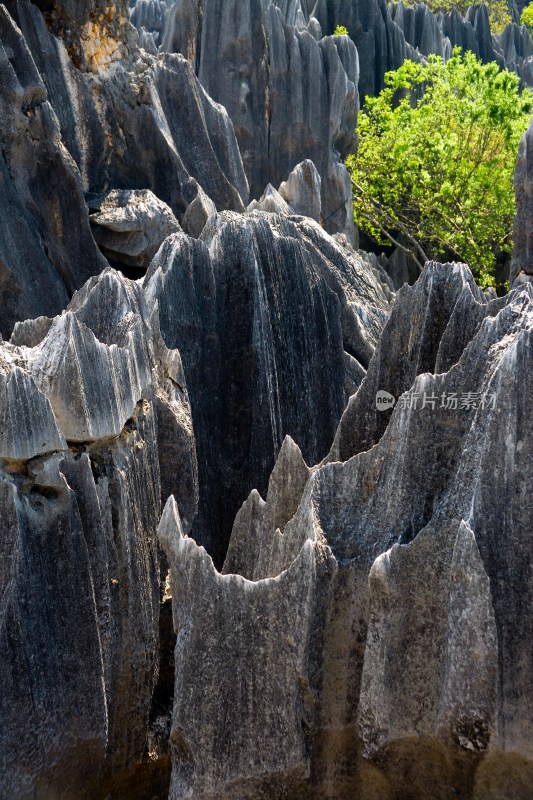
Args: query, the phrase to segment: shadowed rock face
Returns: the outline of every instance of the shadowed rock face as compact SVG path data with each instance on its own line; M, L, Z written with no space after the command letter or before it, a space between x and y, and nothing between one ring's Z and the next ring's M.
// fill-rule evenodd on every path
M392 19L385 0L354 0L316 0L312 12L319 22L324 34L331 34L339 24L346 27L357 48L360 66L359 89L361 98L378 93L383 86L383 78L385 73L400 66L406 58L418 58L414 48L408 43L404 34L400 28Z
M54 315L64 308L75 289L80 287L89 276L103 269L106 264L91 236L81 179L74 163L61 142L58 120L48 100L46 90L25 42L3 5L0 9L0 115L2 122L0 133L2 156L0 163L0 332L7 337L17 320L45 314ZM69 235L75 228L76 236Z
M182 220L193 205L186 228L199 232L213 201L218 208L242 209L248 200L248 188L233 129L226 112L206 95L186 61L175 54L157 58L137 49L135 29L123 20L118 5L79 10L75 3L63 9L55 3L48 31L43 13L28 0L8 3L0 12L3 67L0 82L1 134L3 158L1 163L0 332L9 336L16 321L42 315L53 316L66 306L70 297L89 277L102 271L107 265L93 239L83 193L103 194L111 190L150 190ZM93 12L102 15L120 38L119 49L108 59L96 54L76 57L70 37L82 48L98 40L105 44L107 34L84 29Z
M466 267L430 264L416 285L400 293L384 334L405 354L397 365L407 384L384 430L375 434L374 447L345 460L308 470L295 443L286 440L271 479L266 503L254 491L236 519L224 571L219 575L205 551L183 534L176 504L169 500L158 531L170 561L174 601L177 670L172 745L173 771L170 798L375 797L395 798L408 785L411 798L481 798L499 764L509 788L494 796L527 799L533 754L529 732L533 695L528 609L533 589L528 558L532 543L528 491L531 481L531 419L527 409L533 385L530 352L533 328L533 296L530 285L513 291L507 298L487 303L476 292ZM376 370L386 374L388 360L398 356L378 347L359 392L363 398ZM417 329L415 308L424 297L428 323ZM415 318L415 328L403 329L406 317ZM468 307L476 319L464 326ZM354 416L350 427L365 423ZM429 337L430 319L437 335Z
M382 0L363 2L348 0L316 0L309 11L319 22L324 34L332 33L337 25L345 25L358 50L360 65L359 90L361 97L377 94L382 88L385 73L400 66L406 58L417 61L421 55L435 54L447 59L455 46L473 52L485 62L494 61L517 72L527 84L531 85L531 38L525 29L514 23L508 25L502 34L492 36L487 10L483 4L474 4L464 17L455 9L435 16L426 5L421 3L412 8L399 3L388 5Z
M155 530L160 514L163 477L168 491L177 491L191 518L195 512L195 450L179 354L168 350L160 339L155 319L151 328L141 289L109 269L78 292L62 317L18 325L13 344L0 344L0 391L2 422L0 445L0 524L1 558L0 663L0 796L8 798L94 798L106 795L116 781L125 779L144 760L152 693L157 678L160 592L159 555ZM172 481L167 474L171 454L176 458ZM164 422L164 442L157 438L161 418Z
M152 263L144 284L149 305L159 311L162 333L168 347L180 349L191 398L200 470L201 503L193 534L222 566L234 514L254 486L263 492L286 434L300 442L305 458L314 463L326 455L347 399L346 378L364 374L388 311L389 291L360 257L342 250L312 221L301 218L286 218L255 212L244 217L225 213L211 219L198 242L180 234L168 239Z
M531 281L533 274L533 139L533 128L531 122L529 127L522 139L520 146L514 178L517 212L514 225L513 235L514 247L510 273L510 280L511 284L515 281Z
M14 10L58 115L65 144L79 166L86 190L97 192L109 189L150 189L181 217L192 199L187 196L188 181L194 177L220 208L241 209L243 200L247 200L248 189L232 127L226 113L209 98L199 85L185 61L174 56L153 57L129 43L125 58L116 63L101 65L94 74L76 68L62 39L48 34L42 15L27 0L19 0ZM122 28L125 41L137 32L126 23Z
M329 459L345 461L360 452L368 450L378 442L389 423L392 409L378 409L375 403L378 391L385 391L397 398L411 387L417 375L447 370L458 360L487 313L486 299L475 283L467 267L457 265L447 270L440 265L432 263L427 265L417 285L417 293L405 286L398 294L398 298L378 345L379 354L372 361L365 380L359 392L351 398L341 420Z
M173 4L173 0L140 0L137 2L130 2L130 19L133 25L140 31L149 35L155 45L159 46L163 34L167 16Z
M384 0L357 2L345 0L318 0L314 3L247 0L238 4L217 0L177 0L169 10L166 2L149 4L156 31L162 25L155 18L165 19L161 51L182 53L192 64L205 90L227 109L236 133L254 202L260 199L268 185L278 186L298 163L307 158L313 160L322 180L322 206L324 226L331 233L342 232L355 242L348 198L352 191L341 160L356 147L354 132L358 96L375 95L382 89L385 72L398 68L407 57L416 60L432 52L448 59L454 46L472 51L484 61L494 61L518 72L526 83L530 80L532 43L526 29L510 24L501 36L492 36L485 6L473 5L464 18L456 11L435 16L424 3L408 9L401 3L389 7ZM133 18L146 19L147 11L145 0L134 4ZM346 25L351 37L321 37L332 33L337 25Z

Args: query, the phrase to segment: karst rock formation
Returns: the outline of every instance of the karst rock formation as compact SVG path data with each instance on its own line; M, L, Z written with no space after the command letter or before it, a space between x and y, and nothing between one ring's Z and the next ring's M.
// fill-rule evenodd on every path
M8 0L0 9L0 800L531 800L533 783L532 508L533 460L533 128L522 139L515 176L517 205L510 293L493 299L478 289L466 264L427 263L419 277L405 261L362 252L353 223L350 181L342 160L355 149L359 97L379 90L385 73L408 57L447 56L456 43L519 73L525 85L533 82L533 44L516 22L494 37L483 5L436 16L425 6L386 5L384 0L56 0ZM350 35L333 36L335 25L346 25Z

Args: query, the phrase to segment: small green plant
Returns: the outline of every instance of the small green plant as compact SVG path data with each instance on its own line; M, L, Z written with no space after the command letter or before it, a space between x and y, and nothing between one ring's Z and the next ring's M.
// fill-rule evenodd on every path
M333 34L335 36L348 35L348 31L346 27L341 25L337 25Z
M497 263L505 260L512 248L511 238L515 209L513 178L518 147L533 109L533 95L529 89L521 92L518 75L508 71L500 71L496 63L482 64L471 52L461 55L457 48L448 62L432 55L424 65L407 60L398 70L385 75L385 89L376 97L367 99L358 124L359 151L347 159L354 192L354 215L356 223L381 244L394 243L415 256L421 265L428 259L467 261L481 286L496 286Z
M526 26L526 27L533 36L533 2L526 6L523 10L520 18L521 24Z

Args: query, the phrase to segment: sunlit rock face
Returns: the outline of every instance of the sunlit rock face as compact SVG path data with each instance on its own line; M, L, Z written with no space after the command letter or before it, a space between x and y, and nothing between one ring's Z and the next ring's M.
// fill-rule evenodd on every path
M533 332L533 293L528 285L499 300L486 302L465 266L429 264L415 286L401 291L348 418L339 431L339 450L348 436L352 457L309 469L294 441L286 439L264 498L253 491L237 516L223 572L216 571L207 553L183 533L176 502L168 501L158 532L170 562L176 633L176 688L172 737L172 798L295 797L396 797L409 786L409 798L483 798L494 780L497 797L528 798L533 756L529 725L533 704L529 614L533 585L528 565L531 546L531 517L527 498L532 478L530 396L533 386L530 352ZM385 427L374 427L373 447L356 442L352 431L366 427L360 394L385 418ZM374 375L380 373L380 388L396 397L395 409L377 410ZM390 383L389 360L395 360L401 386ZM416 309L423 298L426 311L419 321Z

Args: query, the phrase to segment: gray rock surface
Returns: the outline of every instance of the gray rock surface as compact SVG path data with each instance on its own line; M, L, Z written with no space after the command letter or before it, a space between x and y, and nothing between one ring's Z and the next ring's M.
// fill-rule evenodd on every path
M3 159L0 174L2 180L0 266L0 331L9 336L16 321L43 315L54 316L66 306L73 292L107 265L92 237L84 193L99 194L114 190L150 190L181 219L193 203L188 219L189 231L197 233L212 209L210 200L220 208L243 209L248 200L248 188L233 128L226 112L205 94L186 60L176 55L153 56L137 48L137 30L127 22L125 6L101 3L41 5L44 13L28 0L11 0L1 11L3 69L0 84Z
M290 216L289 206L286 201L274 187L270 184L268 184L259 200L254 200L247 206L247 211L263 211L263 212L279 214L286 216Z
M411 8L400 2L390 7L391 18L402 31L407 42L414 48L424 55L428 55L432 53L449 56L452 48L451 41L446 41L439 18L424 4L417 4ZM472 46L476 38L472 35Z
M401 65L406 58L418 59L414 46L409 44L402 29L392 20L390 11L385 0L355 0L317 0L311 12L319 22L324 34L332 34L337 25L343 25L348 29L350 37L355 43L359 57L360 70L359 77L359 89L360 97L377 94L383 86L383 79L385 72L395 69Z
M154 259L144 283L149 306L158 309L162 334L168 347L180 349L190 395L198 452L200 491L200 508L193 532L221 567L235 514L253 487L265 493L270 473L286 434L298 441L307 460L314 464L326 455L347 399L346 378L365 371L388 313L390 292L359 255L342 249L315 223L305 218L288 218L257 212L242 217L228 212L211 218L198 242L179 234L168 239ZM345 352L355 363L347 371Z
M490 303L476 293L466 267L430 264L415 286L401 291L386 330L391 338L434 361L418 365L375 445L346 460L308 469L294 443L286 441L271 479L266 502L254 491L237 517L223 574L218 574L204 550L183 534L176 503L168 501L158 532L170 560L177 635L175 703L172 740L173 771L170 798L349 798L395 798L408 787L412 800L488 797L491 785L501 788L492 796L528 799L533 754L530 734L533 694L528 610L533 589L530 571L531 519L527 497L531 483L531 420L527 410L532 384L530 349L533 332L533 292L530 284ZM359 393L376 370L385 374L396 355L378 347ZM404 325L422 299L430 299L427 322L406 335ZM450 281L457 286L454 311L446 312ZM362 418L353 420L353 428L366 426ZM472 323L466 309L479 309Z
M516 171L517 209L512 293L501 299L480 291L465 266L428 264L415 285L395 292L410 265L355 251L349 180L341 160L353 146L358 91L375 91L406 55L448 54L455 43L516 70L526 84L533 74L533 48L528 32L514 24L492 37L484 7L433 17L426 7L387 6L383 0L176 0L118 0L9 0L0 7L0 715L0 798L8 800L333 800L531 800L533 692L530 611L533 602L531 500L533 269L530 262L530 131L524 137ZM140 277L136 283L110 268L105 258ZM330 36L336 23L347 25L351 36Z
M341 419L329 459L345 461L360 452L368 450L378 442L388 425L392 409L378 409L375 401L378 391L386 391L397 398L410 388L417 375L436 372L437 366L447 369L459 358L466 344L486 314L486 299L465 265L441 265L430 263L419 278L416 293L405 286L398 294L396 303L378 344L378 353L371 363L365 380L359 391L351 397Z
M525 277L533 274L533 121L523 137L520 146L514 178L514 182L517 210L514 226L513 235L514 248L510 272L510 280L511 284L519 277Z
M401 2L388 5L382 0L362 3L349 0L317 0L310 11L318 20L325 34L332 33L337 25L345 25L358 50L360 65L359 91L361 96L374 95L382 89L384 73L399 67L406 57L415 60L433 53L447 59L455 46L473 52L485 62L494 61L517 72L527 84L531 86L531 68L528 62L531 45L530 35L518 26L516 17L502 34L492 35L486 8L483 4L473 4L464 17L455 9L435 16L424 3L418 3L413 7L404 6Z
M287 202L290 213L311 218L321 223L321 178L313 162L309 160L305 160L294 168L287 180L280 185L279 192L282 198Z
M182 218L182 222L183 230L188 234L197 238L201 235L206 223L210 216L216 213L216 207L214 203L207 195L195 180L191 178L186 186L185 194L187 202L187 208Z
M9 337L16 320L43 315L53 316L64 308L75 289L80 287L90 276L102 270L106 264L91 235L81 179L74 163L62 143L58 121L48 99L47 92L24 40L5 8L0 6L0 141L3 155L0 164L0 333Z
M161 582L156 529L161 510L161 489L177 493L186 518L195 512L195 453L188 402L179 354L169 351L161 341L155 323L151 326L141 288L109 269L76 293L66 312L53 320L18 325L15 344L0 342L0 391L2 423L0 438L0 538L1 544L0 678L0 796L8 798L91 798L107 796L119 782L125 795L133 798L147 763L145 750L158 665ZM171 455L174 459L173 480L168 475ZM161 417L164 421L164 445L160 444Z
M325 225L330 232L344 232L353 242L354 236L351 204L347 202L351 195L350 182L342 160L355 146L354 129L356 124L358 67L357 52L348 37L326 37L318 41L309 33L301 3L274 3L269 0L248 0L241 2L178 0L169 12L162 50L183 53L195 68L201 84L214 99L225 106L234 125L250 186L251 198L258 200L268 184L278 186L300 162L309 159L313 161L322 180L322 206Z
M89 218L95 240L106 257L114 262L146 270L165 238L181 230L179 223L169 207L155 196L150 190L114 190L100 198L94 199L89 204L93 212Z
M533 44L530 33L526 27L517 24L507 25L501 34L494 37L497 47L502 54L507 68L512 69L520 75L524 83L529 86L533 85L531 78L531 69L533 50Z
M166 19L173 4L174 0L138 0L130 4L130 20L135 27L144 33L149 35L155 46L159 46L163 35Z

